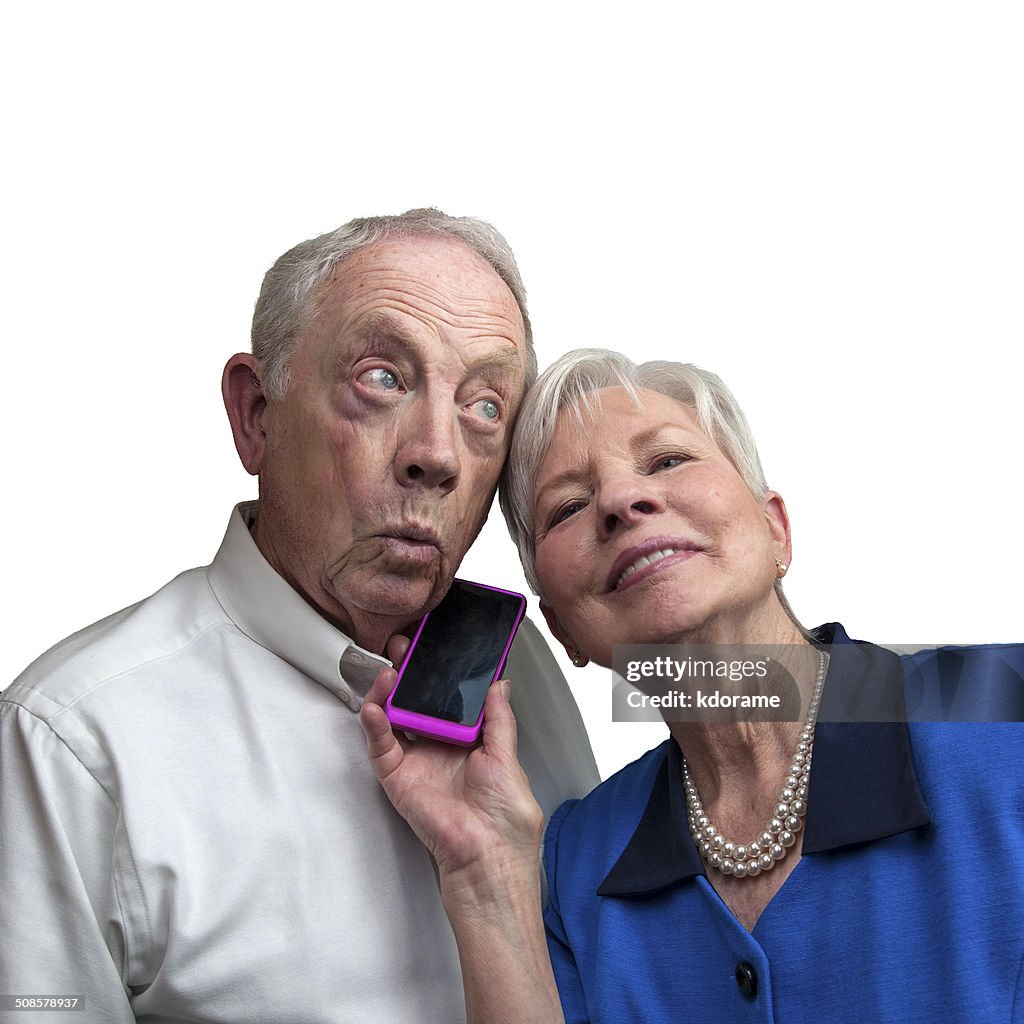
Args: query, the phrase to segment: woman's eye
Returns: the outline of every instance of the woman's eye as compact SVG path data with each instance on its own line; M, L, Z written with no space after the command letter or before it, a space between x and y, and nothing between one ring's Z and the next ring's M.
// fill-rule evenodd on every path
M584 508L586 503L582 501L572 501L561 507L554 513L551 522L552 527L568 519Z
M383 391L393 391L399 387L399 380L396 373L385 368L374 368L360 375L359 380L369 387Z
M477 401L471 407L483 418L492 422L496 421L500 418L501 410L500 406L496 400L487 398Z
M669 469L681 464L686 461L684 457L679 455L672 455L663 457L657 460L652 467L654 471Z

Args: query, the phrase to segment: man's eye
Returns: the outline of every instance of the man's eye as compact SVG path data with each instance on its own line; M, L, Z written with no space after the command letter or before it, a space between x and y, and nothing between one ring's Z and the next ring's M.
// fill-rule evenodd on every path
M499 403L492 399L481 399L473 404L472 408L476 410L481 417L489 421L496 421L500 418L501 410Z
M397 375L392 371L385 368L375 368L360 375L359 380L369 387L383 391L392 391L398 388L399 382Z

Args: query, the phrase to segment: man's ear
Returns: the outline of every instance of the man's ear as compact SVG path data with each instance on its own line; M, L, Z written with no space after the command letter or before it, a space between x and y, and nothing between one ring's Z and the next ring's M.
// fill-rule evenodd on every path
M222 394L232 431L237 452L244 467L249 474L256 475L260 472L266 445L266 438L262 425L263 416L267 404L259 377L259 361L249 353L240 353L231 357L226 364L222 378Z
M565 649L570 659L578 657L581 653L563 626L554 610L542 600L540 604L540 609L551 633Z
M787 566L791 563L792 550L790 521L784 501L779 493L768 490L765 495L763 509L774 544L776 558Z

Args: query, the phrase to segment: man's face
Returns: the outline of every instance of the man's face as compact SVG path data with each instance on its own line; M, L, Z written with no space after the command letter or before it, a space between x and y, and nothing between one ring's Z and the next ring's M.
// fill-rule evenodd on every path
M261 417L266 443L260 467L260 507L253 536L270 563L315 606L368 649L381 650L388 636L439 602L485 518L510 441L510 428L524 390L525 334L521 313L508 287L480 256L457 241L416 237L381 241L347 258L321 291L317 319L299 338L290 363L290 385L283 401L269 401Z

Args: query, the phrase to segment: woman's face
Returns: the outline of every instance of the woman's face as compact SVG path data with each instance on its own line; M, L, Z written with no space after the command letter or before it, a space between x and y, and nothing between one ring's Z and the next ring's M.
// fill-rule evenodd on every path
M622 388L616 387L600 391L600 412L581 429L570 414L561 412L552 443L538 473L535 490L536 564L548 621L559 640L598 663L609 666L614 643L733 642L767 640L782 608L773 592L777 559L790 562L789 525L782 499L771 491L759 502L715 442L701 430L692 410L667 396L641 388L642 411Z

